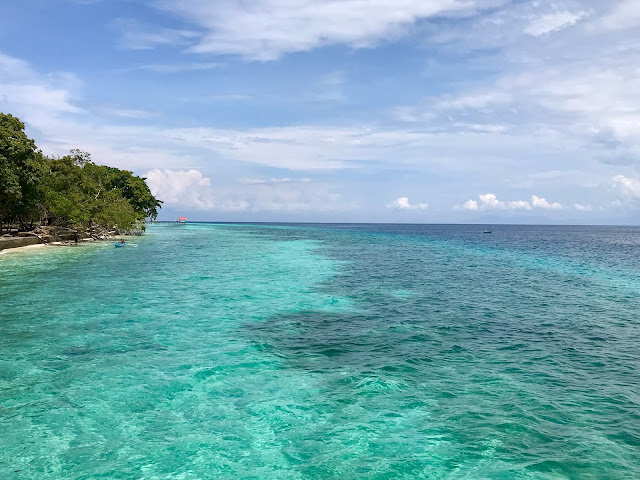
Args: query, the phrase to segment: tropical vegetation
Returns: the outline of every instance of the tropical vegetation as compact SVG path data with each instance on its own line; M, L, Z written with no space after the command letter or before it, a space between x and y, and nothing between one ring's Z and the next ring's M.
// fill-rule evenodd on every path
M25 133L25 125L13 115L0 113L0 229L3 224L18 224L21 230L27 230L37 225L54 225L79 229L102 228L128 230L141 223L147 218L155 219L162 202L153 196L145 180L129 171L97 164L91 161L90 154L77 149L71 150L68 155L57 157L46 156Z

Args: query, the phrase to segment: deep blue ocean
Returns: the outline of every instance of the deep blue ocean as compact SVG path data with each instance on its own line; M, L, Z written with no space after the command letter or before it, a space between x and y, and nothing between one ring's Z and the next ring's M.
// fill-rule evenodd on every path
M135 247L115 248L111 243L0 254L0 479L372 479L640 479L640 227L492 226L492 234L483 234L485 225L269 225L189 224L151 226Z

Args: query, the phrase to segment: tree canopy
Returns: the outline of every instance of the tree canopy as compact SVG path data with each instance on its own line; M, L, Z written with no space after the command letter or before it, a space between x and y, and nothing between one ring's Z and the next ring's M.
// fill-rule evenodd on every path
M18 222L22 225L40 223L77 227L98 226L127 229L146 218L156 218L162 202L153 196L145 180L129 171L93 163L90 154L77 149L71 150L70 154L62 157L47 157L38 150L34 141L28 138L24 131L25 125L13 115L0 113L0 220L4 223Z
M40 177L40 168L42 157L33 140L29 139L24 132L24 124L17 118L11 115L0 114L0 218L22 217L32 215L38 192L38 184Z

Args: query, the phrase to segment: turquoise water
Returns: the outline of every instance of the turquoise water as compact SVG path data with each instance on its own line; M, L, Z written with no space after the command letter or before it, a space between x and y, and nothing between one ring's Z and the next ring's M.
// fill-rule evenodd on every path
M495 227L492 236L473 226L295 225L231 225L191 224L184 226L152 226L134 249L99 245L0 254L0 479L198 479L221 478L288 479L640 479L640 229L604 227Z

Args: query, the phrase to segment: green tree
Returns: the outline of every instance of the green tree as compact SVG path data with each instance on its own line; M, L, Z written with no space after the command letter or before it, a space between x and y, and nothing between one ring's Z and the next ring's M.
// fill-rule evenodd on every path
M94 166L109 170L103 173L107 179L106 183L110 189L118 189L121 193L123 197L129 201L137 213L143 216L143 218L157 218L158 210L161 206L162 202L153 196L144 178L134 176L132 172L109 167Z
M93 163L89 153L76 149L71 150L69 155L53 158L44 157L37 149L34 142L26 136L22 122L10 115L0 114L0 220L11 221L18 219L24 224L26 220L41 219L50 224L80 228L96 226L129 229L146 218L156 218L162 202L152 195L144 179L128 171Z
M67 226L86 226L91 219L92 213L91 188L87 183L81 167L75 164L73 158L69 156L59 158L47 159L46 165L43 169L43 175L41 186L43 209L46 213L48 223Z
M26 136L24 130L25 126L19 119L9 114L0 113L0 222L12 222L18 220L24 224L27 220L32 220L37 211L37 204L39 193L38 184L40 180L42 155L37 149L34 141Z
M101 206L97 209L94 220L97 224L109 228L118 228L131 229L140 218L129 202L116 191L113 190L106 193L101 199Z
M90 161L89 154L73 149L70 155L54 159L48 159L44 171L42 186L45 209L48 213L50 223L82 227L101 226L110 228L117 227L128 229L148 217L155 218L162 203L152 195L145 181L128 171L106 166L98 165Z

